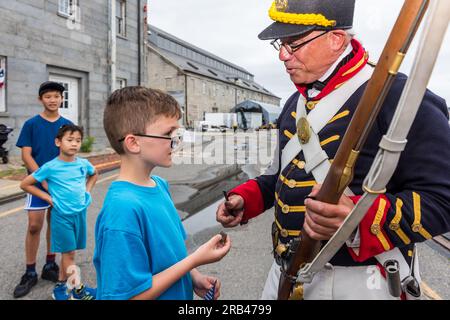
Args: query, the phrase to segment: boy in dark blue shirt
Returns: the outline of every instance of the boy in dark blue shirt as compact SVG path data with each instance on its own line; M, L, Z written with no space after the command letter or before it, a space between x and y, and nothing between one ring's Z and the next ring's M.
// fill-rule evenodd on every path
M203 275L195 268L201 265L218 261L227 254L231 245L230 239L222 243L222 235L217 235L188 256L185 244L186 234L170 195L167 181L150 174L155 167L170 167L172 163L172 153L181 141L178 133L181 111L175 99L163 92L142 87L128 87L115 91L109 99L104 114L104 125L107 136L113 148L122 157L119 178L111 184L96 223L94 262L97 274L97 299L144 299L193 300L193 292L203 298L215 284L214 298L217 299L220 293L220 283L216 278Z
M39 91L39 100L44 108L43 112L26 121L21 130L16 146L22 149L22 159L26 167L29 174L35 171L44 164L53 159L59 155L59 150L54 143L58 130L62 125L71 124L71 121L60 116L59 109L62 103L64 88L61 84L49 81L41 84ZM44 222L46 210L47 212L47 254L46 263L43 268L41 278L55 282L58 280L59 268L55 261L55 254L51 253L50 248L50 205L42 199L28 194L24 210L28 210L28 225L25 244L26 262L26 271L14 291L14 298L25 296L37 282L38 278L36 271L36 258L40 240L40 235ZM37 186L43 190L49 189L45 181Z

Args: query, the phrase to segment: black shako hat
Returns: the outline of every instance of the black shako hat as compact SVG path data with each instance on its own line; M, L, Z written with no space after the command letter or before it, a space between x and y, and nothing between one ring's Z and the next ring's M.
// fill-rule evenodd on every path
M43 83L42 83L39 88L39 94L40 98L44 93L51 91L58 91L62 93L65 91L65 87L59 83L51 81L47 81Z
M258 35L259 39L264 40L285 38L298 36L314 30L352 29L355 4L355 0L275 0L272 5L269 11L270 18L275 22Z

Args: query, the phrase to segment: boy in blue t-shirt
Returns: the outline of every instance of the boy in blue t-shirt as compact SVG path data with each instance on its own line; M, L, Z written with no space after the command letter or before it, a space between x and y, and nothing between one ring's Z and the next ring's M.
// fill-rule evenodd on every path
M89 161L75 156L80 149L83 136L83 131L81 127L74 125L64 125L59 129L55 141L56 146L61 150L58 157L48 162L23 180L20 187L31 194L40 198L50 204L53 208L51 218L51 251L61 253L61 268L58 281L53 291L53 299L58 300L66 300L71 299L90 300L95 299L95 290L82 285L80 280L79 269L75 268L75 251L86 249L86 212L91 200L90 192L95 184L98 175L95 169ZM48 193L40 189L36 185L44 180L48 182Z
M109 97L104 113L104 127L112 148L121 156L121 165L119 177L111 184L96 222L94 262L97 274L97 299L154 299L189 300L193 299L193 292L202 297L215 285L214 299L218 298L220 290L220 283L216 278L203 275L195 267L220 260L230 249L231 243L228 238L224 243L218 234L189 256L185 244L186 234L170 195L167 182L151 173L155 167L170 167L172 163L172 154L176 146L180 144L180 138L177 133L181 111L175 99L160 91L142 87L127 87L116 91Z
M62 103L64 88L61 84L49 81L41 84L39 90L39 99L44 109L41 113L26 121L21 130L16 146L21 148L22 158L29 174L35 171L44 164L49 161L58 156L59 151L54 142L58 129L65 124L71 124L71 121L60 116L59 109ZM50 225L50 205L41 199L28 193L24 210L28 210L28 224L25 244L26 266L26 271L14 291L14 298L25 296L37 282L38 278L36 270L36 258L40 240L40 234L44 223L46 210L47 210L47 224ZM49 280L55 282L58 280L59 268L55 261L55 254L50 252L50 226L47 229L47 252L46 263L43 268L41 275L42 279ZM42 190L47 190L47 184L44 180L42 184L37 186Z

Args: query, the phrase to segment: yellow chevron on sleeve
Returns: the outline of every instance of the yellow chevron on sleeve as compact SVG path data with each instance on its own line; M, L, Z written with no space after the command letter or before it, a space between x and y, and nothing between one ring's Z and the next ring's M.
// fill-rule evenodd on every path
M385 250L387 251L391 249L389 244L387 240L381 230L381 226L380 225L385 212L386 204L387 204L385 199L381 198L379 202L379 204L378 209L371 227L371 233L377 236L378 239L382 245Z
M403 241L405 245L411 244L411 240L409 238L400 227L400 222L402 218L402 210L403 202L399 197L396 202L396 213L394 217L389 226L389 228L397 234L399 238Z
M426 231L421 223L421 198L419 194L415 192L413 192L413 197L414 217L414 221L412 227L412 231L418 233L424 237L426 239L431 239L432 237L429 232Z
M297 114L294 110L291 114L291 115L295 120L297 115Z

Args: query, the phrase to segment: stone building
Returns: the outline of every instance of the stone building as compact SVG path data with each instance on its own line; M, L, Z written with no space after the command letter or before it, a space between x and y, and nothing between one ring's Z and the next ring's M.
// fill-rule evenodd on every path
M147 60L148 74L148 86L166 91L173 95L178 101L185 111L183 123L190 127L196 126L204 117L204 113L214 112L227 113L236 105L246 100L258 101L279 107L281 99L259 84L255 82L253 74L243 68L221 58L182 40L156 27L149 25L148 30Z
M50 79L62 83L67 87L60 113L84 127L87 134L96 138L95 148L104 148L107 144L102 123L105 100L115 88L145 83L144 60L144 37L147 33L146 26L146 1L136 0L0 0L0 122L15 129L8 144L14 146L24 121L42 111L42 107L37 99L39 84ZM16 154L20 151L12 146L10 151Z

